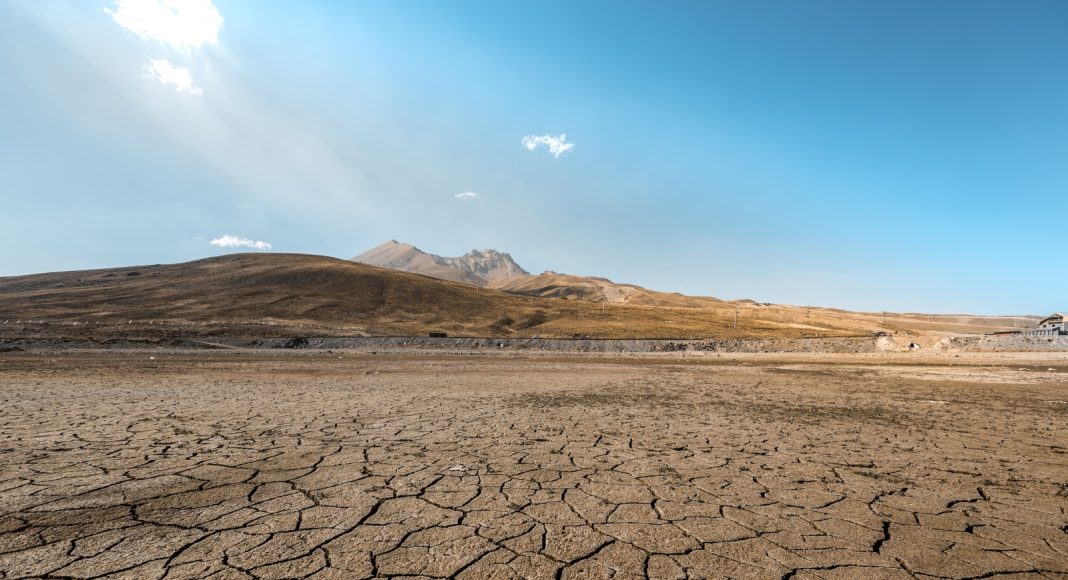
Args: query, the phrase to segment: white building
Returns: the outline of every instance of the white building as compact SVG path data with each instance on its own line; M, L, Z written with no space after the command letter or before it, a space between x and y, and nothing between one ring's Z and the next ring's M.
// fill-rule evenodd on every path
M1040 321L1036 328L1024 331L1022 334L1030 336L1047 336L1068 335L1068 323L1065 319L1065 315L1060 313L1055 313Z

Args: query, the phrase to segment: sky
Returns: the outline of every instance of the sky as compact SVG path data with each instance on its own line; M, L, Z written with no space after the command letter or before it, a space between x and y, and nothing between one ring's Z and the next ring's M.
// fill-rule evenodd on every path
M1068 3L1059 0L831 1L486 1L0 0L0 275L187 261L239 251L301 252L347 258L393 238L443 256L486 247L508 252L527 270L602 276L659 290L781 303L879 311L1043 314L1068 307Z

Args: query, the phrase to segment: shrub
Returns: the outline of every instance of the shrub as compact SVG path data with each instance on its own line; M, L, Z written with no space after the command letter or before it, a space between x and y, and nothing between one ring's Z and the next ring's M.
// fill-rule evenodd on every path
M549 321L549 320L545 313L541 311L536 311L528 316L525 320L521 321L517 326L518 329L526 329L541 325Z

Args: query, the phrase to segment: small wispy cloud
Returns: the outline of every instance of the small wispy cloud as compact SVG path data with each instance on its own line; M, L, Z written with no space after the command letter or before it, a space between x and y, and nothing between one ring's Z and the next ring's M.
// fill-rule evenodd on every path
M531 151L534 151L540 146L544 145L555 158L559 158L561 154L566 153L574 147L574 143L566 143L566 134L561 134L558 136L547 135L529 135L522 138L522 145Z
M114 21L143 39L158 41L186 54L207 44L214 44L218 42L218 36L223 24L223 18L211 0L115 0L113 9L105 8Z
M162 84L171 86L180 92L186 92L198 96L203 96L203 90L194 83L190 71L186 68L177 66L165 59L152 59L143 67L147 78L154 79Z
M224 248L249 248L259 250L269 250L273 247L269 242L258 241L227 234L208 242L212 245Z
M476 198L479 194L474 192L467 191L455 194L454 193L454 197L463 200L470 200Z

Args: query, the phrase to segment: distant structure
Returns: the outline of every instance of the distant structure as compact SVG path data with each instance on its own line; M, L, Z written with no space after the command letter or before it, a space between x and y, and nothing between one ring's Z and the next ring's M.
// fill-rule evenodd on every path
M1065 321L1065 315L1061 313L1054 313L1039 322L1036 328L1023 331L1022 334L1030 336L1047 336L1068 335L1068 322Z

